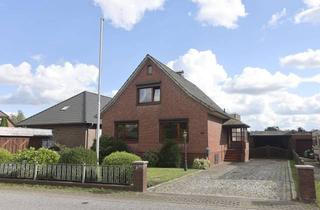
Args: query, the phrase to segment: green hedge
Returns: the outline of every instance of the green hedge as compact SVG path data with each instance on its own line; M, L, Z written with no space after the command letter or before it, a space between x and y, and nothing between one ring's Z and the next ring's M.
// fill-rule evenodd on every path
M159 166L162 167L180 167L181 163L181 156L180 149L177 143L173 140L166 140L161 149L159 153Z
M15 162L24 163L22 162L28 163L47 164L53 164L58 162L60 157L60 155L56 152L45 148L41 148L37 150L34 149L36 148L31 147L31 148L21 151L18 152L14 155L13 160Z
M138 161L142 159L138 156L134 154L126 152L115 152L111 154L104 158L103 163L103 165L131 165L134 161Z
M6 163L12 161L13 157L13 155L8 151L4 149L0 148L0 163Z
M104 158L114 152L119 151L124 151L128 152L129 150L127 145L124 141L117 139L115 139L112 137L105 136L101 136L100 139L100 147L99 156L100 162L102 162ZM94 142L91 148L94 151L96 151L96 140L94 140Z
M78 164L84 164L95 165L97 161L96 157L96 153L94 151L86 149L82 147L76 147L74 148L67 148L61 151L60 154L60 158L59 163Z
M144 161L148 161L148 167L154 167L158 166L159 160L159 154L157 152L153 151L147 151L149 152L145 152L142 157L142 158Z

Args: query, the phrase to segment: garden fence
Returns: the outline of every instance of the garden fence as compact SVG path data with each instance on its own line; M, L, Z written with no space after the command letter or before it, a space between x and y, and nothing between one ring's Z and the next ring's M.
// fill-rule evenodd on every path
M42 165L23 163L2 163L0 166L0 178L32 179L35 180L60 181L72 182L91 183L111 184L122 185L129 185L133 183L133 168L131 165L125 166L106 166L86 165L64 164L52 164Z

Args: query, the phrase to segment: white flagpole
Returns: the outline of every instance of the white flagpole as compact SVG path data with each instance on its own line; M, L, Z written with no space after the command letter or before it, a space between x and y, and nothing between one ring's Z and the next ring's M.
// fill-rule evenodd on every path
M98 100L97 115L97 119L96 138L96 149L97 165L99 165L99 158L100 140L100 118L101 102L101 98L100 100L101 95L100 91L101 81L102 61L103 49L103 41L104 23L104 18L100 18L100 37L99 56L99 65L98 84Z

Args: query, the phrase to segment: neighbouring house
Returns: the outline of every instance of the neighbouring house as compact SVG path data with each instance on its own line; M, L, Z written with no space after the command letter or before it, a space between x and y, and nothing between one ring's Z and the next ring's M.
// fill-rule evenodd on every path
M15 127L15 125L7 114L0 110L0 127Z
M33 128L37 128L52 129L53 133L53 140L57 143L70 147L82 146L89 149L92 145L95 138L95 134L97 125L97 102L98 96L94 93L85 91L53 106L18 123L18 126ZM101 104L103 108L110 100L110 98L105 96L101 96Z
M285 131L280 130L269 130L265 131L254 131L250 132L249 142L250 144L250 158L289 158L291 150L295 151L298 155L303 156L304 151L312 148L312 133L310 132Z
M319 161L320 161L320 130L316 130L312 131L312 133L313 147L315 158L316 159Z
M3 148L13 153L17 152L17 151L25 149L29 147L33 147L38 148L43 146L44 147L49 147L53 144L52 139L52 131L47 129L35 129L27 128L5 127L0 127L0 148Z
M231 161L244 161L248 160L249 150L247 139L247 128L250 127L240 121L240 116L228 114L222 109L194 84L184 78L183 73L174 71L151 56L147 55L124 84L114 97L102 110L102 131L103 135L113 136L118 139L126 141L133 152L140 155L148 151L159 150L166 139L172 139L179 143L183 154L183 150L184 134L186 136L188 161L190 165L194 158L207 157L215 164L228 160Z

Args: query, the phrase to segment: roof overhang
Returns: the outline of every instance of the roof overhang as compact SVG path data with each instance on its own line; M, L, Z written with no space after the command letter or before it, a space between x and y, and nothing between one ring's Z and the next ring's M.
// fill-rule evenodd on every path
M52 130L48 129L40 129L24 128L6 127L1 127L0 130L0 136L11 136L20 137L18 136L25 137L43 136L52 136Z

